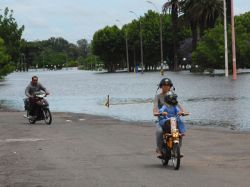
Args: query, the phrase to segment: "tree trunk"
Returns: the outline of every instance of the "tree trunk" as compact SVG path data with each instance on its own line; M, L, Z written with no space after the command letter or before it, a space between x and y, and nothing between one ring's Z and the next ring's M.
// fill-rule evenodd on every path
M194 51L196 49L197 45L198 37L198 33L197 24L191 21L190 26L191 26L192 34L192 50Z

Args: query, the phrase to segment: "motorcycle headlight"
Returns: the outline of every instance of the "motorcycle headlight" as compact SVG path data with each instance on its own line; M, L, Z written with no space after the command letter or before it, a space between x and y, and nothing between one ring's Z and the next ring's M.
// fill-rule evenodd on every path
M179 137L179 133L178 132L174 132L172 135L173 138L178 138Z

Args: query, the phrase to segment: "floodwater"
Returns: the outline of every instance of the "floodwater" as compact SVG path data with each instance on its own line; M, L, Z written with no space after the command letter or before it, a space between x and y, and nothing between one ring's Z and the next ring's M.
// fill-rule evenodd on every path
M70 112L91 114L109 116L124 120L143 121L150 121L154 122L155 118L152 115L153 99L156 93L157 85L162 78L159 72L146 73L142 74L126 73L116 73L112 74L74 70L50 71L41 71L26 73L14 73L7 76L5 80L0 82L0 105L19 110L23 110L23 106L24 90L33 75L38 75L41 83L50 91L51 95L47 98L50 104L51 110L55 112ZM250 130L250 74L239 75L237 81L232 81L232 79L221 76L212 77L204 75L194 75L187 72L169 72L164 76L171 78L174 83L180 102L187 111L191 112L190 116L185 118L187 125L196 125L219 126L240 130ZM104 106L107 95L110 95L110 108Z

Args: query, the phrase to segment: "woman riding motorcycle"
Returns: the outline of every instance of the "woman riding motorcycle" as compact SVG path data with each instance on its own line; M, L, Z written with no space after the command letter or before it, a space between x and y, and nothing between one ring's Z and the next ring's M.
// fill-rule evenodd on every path
M155 96L154 102L153 113L154 116L158 117L161 115L159 111L164 105L165 103L165 97L168 92L173 88L173 82L168 78L164 78L160 81L159 86L160 90L161 88L161 93ZM158 154L157 157L163 156L162 155L162 151L161 151L163 147L163 130L158 121L156 124L156 145L157 143L156 153ZM182 112L183 114L184 110L183 107L179 104L178 105L180 112Z

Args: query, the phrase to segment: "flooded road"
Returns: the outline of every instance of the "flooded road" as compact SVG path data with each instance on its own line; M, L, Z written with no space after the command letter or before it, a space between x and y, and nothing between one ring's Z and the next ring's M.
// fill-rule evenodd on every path
M147 73L143 74L123 73L110 74L72 70L63 70L61 71L42 71L23 73L14 73L6 77L5 81L0 82L0 105L19 110L23 110L23 106L24 90L33 75L38 75L40 82L49 90L51 94L48 98L52 111L59 112L70 112L109 116L124 120L143 121L154 121L155 119L152 114L153 99L156 93L157 85L162 78L159 72ZM238 80L233 81L222 76L211 77L202 75L194 75L187 72L168 72L166 76L173 80L180 102L188 112L192 114L184 120L190 125L197 125L220 126L240 130L250 130L250 74L239 75ZM111 103L110 109L104 106L107 95L110 95Z

